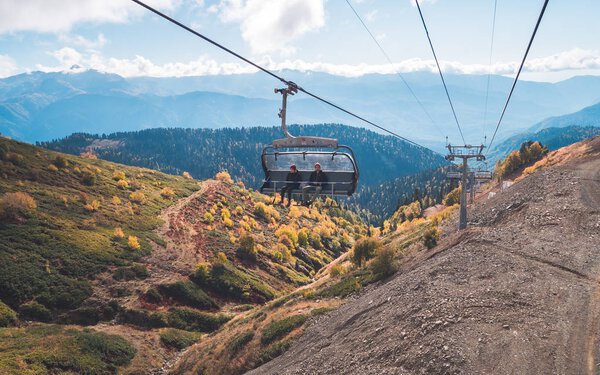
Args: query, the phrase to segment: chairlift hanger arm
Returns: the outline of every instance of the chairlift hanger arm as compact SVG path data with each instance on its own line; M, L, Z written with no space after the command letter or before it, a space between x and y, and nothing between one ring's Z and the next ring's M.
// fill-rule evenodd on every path
M282 107L281 107L278 115L281 120L281 124L282 130L287 139L294 139L295 137L288 132L286 120L287 104L287 95L293 95L298 92L297 87L294 83L290 82L287 88L275 89L275 93L279 93L282 94Z
M292 135L289 131L287 125L287 95L293 95L298 92L298 86L290 81L287 88L275 89L275 93L279 93L282 94L282 107L279 112L279 116L281 119L281 126L285 139L273 140L273 147L277 148L294 147L315 147L336 148L338 147L338 143L337 139L321 137L303 136L297 137Z

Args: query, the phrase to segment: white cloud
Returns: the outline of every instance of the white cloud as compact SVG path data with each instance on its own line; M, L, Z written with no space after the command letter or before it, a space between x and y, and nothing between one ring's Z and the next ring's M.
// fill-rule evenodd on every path
M385 33L380 33L376 35L375 36L376 40L380 42L386 38L387 36L387 34Z
M243 39L248 43L255 54L286 50L289 54L290 48L289 43L306 33L324 27L325 21L324 0L222 0L219 5L220 19L226 23L239 23Z
M157 64L142 56L129 59L108 58L96 51L81 52L69 47L49 53L56 58L58 63L56 66L36 66L36 69L44 71L55 71L68 70L74 65L117 74L127 77L136 76L153 76L157 77L219 75L251 73L258 70L244 63L221 63L204 56L192 61ZM323 62L309 62L298 59L286 59L282 61L275 61L268 55L256 61L266 68L274 71L283 70L314 71L349 77L356 77L368 74L389 74L413 72L438 72L434 61L415 58L392 64L335 64ZM524 72L545 72L591 70L600 70L600 51L574 49L551 56L533 59L526 64ZM443 72L459 74L487 74L490 68L485 64L464 64L459 62L441 61ZM494 64L491 68L492 74L505 75L514 75L518 69L519 61ZM0 57L0 72L2 72L2 61ZM14 72L14 61L11 66Z
M0 55L0 78L2 78L10 76L16 73L17 71L17 66L15 62L10 56L4 55Z
M577 70L600 69L600 51L587 50L576 48L547 57L534 59L526 63L527 70L531 72L546 72L566 70Z
M81 65L83 62L83 56L79 52L72 48L68 47L65 47L61 49L56 51L49 53L58 60L59 64L56 70L61 70L68 69L76 65Z
M102 33L100 33L95 40L88 39L80 35L76 35L64 34L59 35L59 40L64 43L83 47L87 49L95 49L103 47L108 41Z
M159 65L144 57L139 55L132 59L107 58L95 50L88 53L81 53L72 48L66 47L50 53L59 63L54 66L36 65L36 70L57 72L55 71L78 72L82 69L70 69L74 66L118 74L125 77L143 76L166 77L220 75L250 73L255 71L255 68L237 63L219 63L214 60L204 57L185 63L176 62Z
M219 6L216 4L214 4L210 6L206 9L207 12L212 14L220 12L219 11Z
M370 23L374 21L376 18L378 11L379 10L375 9L370 11L369 11L365 16L366 21Z
M120 23L128 21L133 16L143 14L143 8L128 0L1 0L0 5L0 34L23 31L46 32L67 32L76 24L86 22L103 22ZM173 9L177 0L149 0L149 4L160 9Z
M427 3L434 4L438 1L436 0L417 0L419 1L419 5L422 5ZM415 7L416 7L416 1L414 0L410 0L411 4Z

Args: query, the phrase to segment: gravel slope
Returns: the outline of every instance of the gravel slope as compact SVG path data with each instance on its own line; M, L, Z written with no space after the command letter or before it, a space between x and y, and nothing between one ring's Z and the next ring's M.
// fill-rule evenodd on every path
M479 203L470 213L471 227L447 240L415 262L408 264L388 282L370 290L313 324L284 355L249 373L257 374L598 374L600 368L600 137L590 142L592 154L536 173L489 200Z

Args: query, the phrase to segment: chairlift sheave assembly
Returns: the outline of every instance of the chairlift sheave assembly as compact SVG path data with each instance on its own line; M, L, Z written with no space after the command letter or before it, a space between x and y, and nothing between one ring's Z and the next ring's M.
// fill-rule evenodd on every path
M351 196L356 190L359 177L359 171L353 151L350 147L338 144L338 140L333 138L306 136L294 136L289 133L286 122L287 95L295 95L298 91L298 86L290 81L287 88L275 89L275 93L282 93L282 107L279 113L281 120L281 125L285 138L273 140L271 144L263 149L261 159L265 177L260 192L266 194L278 194L286 184L286 177L292 164L296 165L298 170L301 174L301 186L308 183L310 174L314 169L314 164L319 163L323 172L328 176L328 182L323 188L320 194L330 196ZM300 194L301 190L297 189L292 192Z

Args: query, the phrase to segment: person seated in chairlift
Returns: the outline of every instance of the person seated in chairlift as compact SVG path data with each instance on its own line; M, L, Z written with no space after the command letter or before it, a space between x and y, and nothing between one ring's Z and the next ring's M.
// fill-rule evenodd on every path
M292 164L290 167L290 170L286 177L286 182L285 186L281 190L281 199L280 204L283 204L284 200L284 196L287 191L288 201L286 206L290 206L291 202L292 190L300 188L301 175L298 171L296 165Z
M315 170L311 173L309 178L309 182L307 186L303 187L302 191L303 195L303 201L304 205L308 206L314 202L317 198L322 190L323 187L328 181L327 175L322 171L319 163L315 163ZM313 192L312 197L308 198L311 191Z

